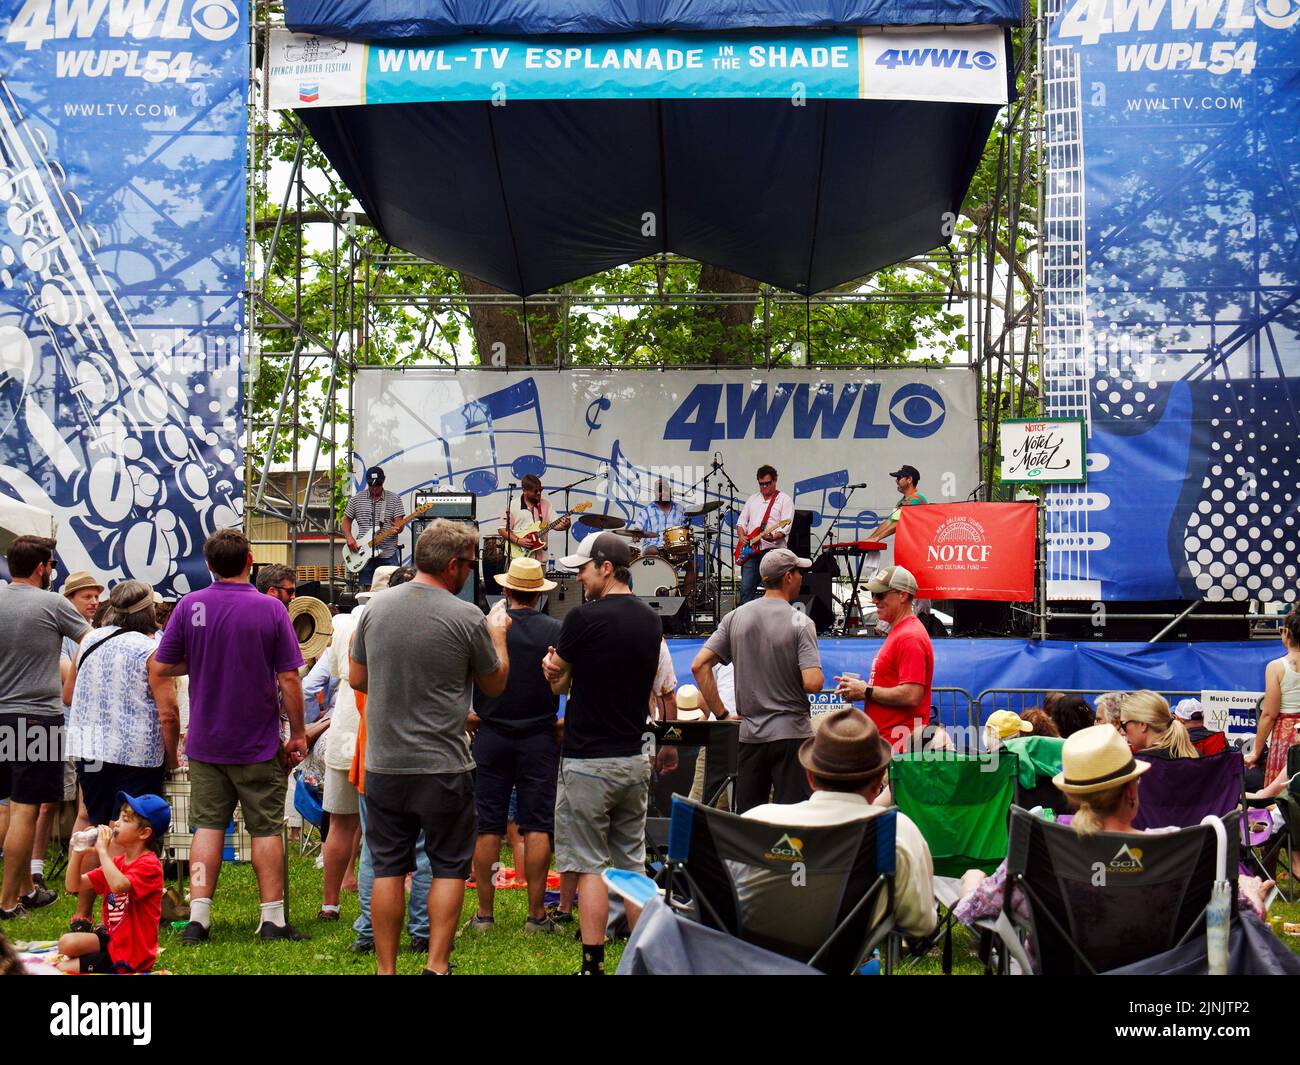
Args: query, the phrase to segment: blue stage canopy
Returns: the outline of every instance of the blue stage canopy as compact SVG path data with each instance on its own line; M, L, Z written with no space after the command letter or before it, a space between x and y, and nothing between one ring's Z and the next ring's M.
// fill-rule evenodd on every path
M679 99L507 99L502 107L485 100L304 108L299 115L386 240L522 296L660 252L674 252L797 292L815 293L946 243L1000 106L929 98L945 68L913 81L911 97L890 99ZM547 46L574 40L536 34L671 31L676 35L733 33L761 26L783 44L826 26L1001 25L1019 21L1019 8L1002 1L915 4L857 0L828 4L546 2L542 0L448 4L396 0L386 3L289 0L288 28L365 41L488 32ZM995 59L1002 71L1011 66L1009 30L1003 52ZM303 83L303 101L325 88Z
M986 25L1019 25L1023 18L1018 0L790 0L552 0L285 0L286 25L295 31L358 40L445 37L474 33L510 35L614 34L654 31L703 32L723 30L793 28L807 29L840 26Z

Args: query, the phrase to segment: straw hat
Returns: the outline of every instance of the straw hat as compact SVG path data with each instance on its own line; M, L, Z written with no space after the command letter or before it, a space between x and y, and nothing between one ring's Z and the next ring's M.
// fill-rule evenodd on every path
M301 596L294 599L288 606L289 615L299 642L301 652L304 658L319 658L329 644L332 636L332 616L328 606L322 601L314 597Z
M1097 725L1080 730L1066 739L1062 749L1063 771L1052 779L1058 789L1068 794L1086 794L1116 787L1140 776L1150 768L1150 762L1136 760L1128 745L1116 729L1109 725Z
M1034 726L1014 712L1005 710L1001 710L991 713L985 725L986 734L991 734L1000 740L1010 739L1020 734L1032 732Z
M537 559L529 557L520 557L512 560L506 574L496 574L495 579L501 587L521 592L547 592L557 587L556 582L545 579L543 567Z
M805 741L799 749L798 759L802 766L817 776L831 780L866 780L878 774L888 766L892 756L892 750L880 735L874 723L862 712L850 707L825 714L817 723L813 737Z
M701 694L695 685L685 684L676 690L677 721L696 721L703 720L706 716L702 706Z
M374 571L370 588L356 594L355 598L361 602L367 601L375 594L389 588L389 583L392 575L398 571L399 567L395 565L378 566Z
M69 597L79 591L88 588L94 588L102 593L105 587L94 575L87 571L75 571L68 576L64 583L61 595Z

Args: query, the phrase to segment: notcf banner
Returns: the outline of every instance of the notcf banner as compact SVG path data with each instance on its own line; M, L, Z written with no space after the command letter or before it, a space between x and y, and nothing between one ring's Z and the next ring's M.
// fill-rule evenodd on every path
M895 561L915 574L921 597L1024 602L1033 600L1037 509L1036 503L957 503L903 507L896 536Z

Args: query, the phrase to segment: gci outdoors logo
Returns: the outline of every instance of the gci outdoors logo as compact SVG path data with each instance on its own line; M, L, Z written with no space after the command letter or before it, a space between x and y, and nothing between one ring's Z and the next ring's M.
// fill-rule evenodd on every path
M935 569L956 569L985 564L990 561L992 546L988 543L984 528L980 522L965 516L956 516L944 520L936 531L933 541L927 547L927 562Z
M230 38L238 30L240 5L234 0L57 0L25 0L5 33L9 44L22 43L27 50L37 50L48 40L87 39L98 34L102 23L106 23L108 37L115 38L186 40L195 34L209 41L219 42Z
M1144 871L1141 860L1144 852L1139 848L1133 848L1124 843L1119 849L1115 856L1107 863L1107 869L1112 872L1123 873L1135 873Z
M803 841L784 833L765 854L766 859L773 860L795 862L803 860L802 850Z
M892 430L913 440L931 436L942 427L946 413L944 398L934 388L919 382L898 387L883 405L880 382L854 383L842 385L783 382L697 384L668 419L663 430L663 440L688 440L692 451L712 451L716 440L771 440L783 424L788 424L792 439L839 439L848 431L854 439L885 439Z

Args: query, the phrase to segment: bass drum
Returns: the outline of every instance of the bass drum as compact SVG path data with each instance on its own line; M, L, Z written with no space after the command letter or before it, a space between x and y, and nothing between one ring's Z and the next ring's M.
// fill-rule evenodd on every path
M632 577L632 590L637 596L658 598L677 594L679 580L675 568L661 557L644 557L639 559L630 566Z

